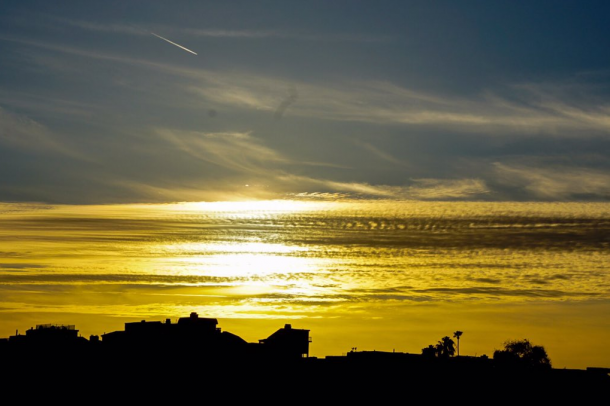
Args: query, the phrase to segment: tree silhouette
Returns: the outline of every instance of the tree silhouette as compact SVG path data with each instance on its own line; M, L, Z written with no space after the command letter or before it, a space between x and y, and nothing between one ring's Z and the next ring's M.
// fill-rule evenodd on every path
M498 350L494 351L493 358L499 365L510 367L521 367L541 369L549 369L552 367L551 362L543 346L534 345L527 339L520 340L507 340L504 345L504 350Z
M461 355L460 354L460 338L463 333L462 331L455 331L453 337L457 339L457 356Z
M454 342L449 336L445 336L434 345L430 345L422 349L422 355L427 357L448 358L455 354L455 349Z
M422 355L429 358L433 358L437 356L437 350L435 346L433 345L429 345L429 346L422 349Z
M437 352L437 356L440 358L448 358L454 355L455 351L454 342L449 336L445 336L439 341L436 346Z

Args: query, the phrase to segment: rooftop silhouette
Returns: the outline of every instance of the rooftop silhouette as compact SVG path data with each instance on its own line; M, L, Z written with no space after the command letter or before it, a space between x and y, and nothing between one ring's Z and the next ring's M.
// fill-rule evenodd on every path
M173 324L169 318L164 321L143 321L125 323L125 329L87 338L78 335L78 330L72 325L43 324L0 340L0 356L3 361L3 382L26 374L30 381L40 378L46 382L59 378L77 381L81 384L113 380L138 380L168 384L188 372L190 379L201 379L207 382L227 383L227 377L237 385L266 385L270 383L281 384L283 388L302 388L303 382L309 382L309 391L330 390L345 382L365 390L407 387L414 388L429 385L443 377L443 387L456 389L474 385L479 389L510 388L515 394L528 387L543 392L571 389L591 393L610 390L610 368L591 367L584 370L571 369L535 368L503 362L502 357L472 356L437 356L423 348L421 354L378 351L359 351L355 348L343 355L328 355L322 358L309 356L310 330L293 328L290 323L257 342L248 342L237 335L218 328L218 319L201 317L194 312Z

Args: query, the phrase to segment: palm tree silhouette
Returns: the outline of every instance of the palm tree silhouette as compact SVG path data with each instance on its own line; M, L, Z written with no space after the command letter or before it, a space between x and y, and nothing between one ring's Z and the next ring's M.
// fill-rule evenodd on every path
M459 351L460 345L459 347L460 339L460 338L463 333L462 331L455 331L453 337L455 337L457 340L457 354L459 357L460 353L460 349Z
M436 346L437 354L438 358L448 358L453 356L455 352L454 341L450 337L446 336L439 340Z

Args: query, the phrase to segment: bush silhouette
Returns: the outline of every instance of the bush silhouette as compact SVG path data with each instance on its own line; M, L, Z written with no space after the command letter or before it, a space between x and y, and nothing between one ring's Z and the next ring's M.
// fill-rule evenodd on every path
M507 367L519 367L541 369L552 369L551 361L548 356L546 351L543 346L534 345L527 339L521 340L509 340L505 342L503 350L495 350L493 356L494 361L499 365Z

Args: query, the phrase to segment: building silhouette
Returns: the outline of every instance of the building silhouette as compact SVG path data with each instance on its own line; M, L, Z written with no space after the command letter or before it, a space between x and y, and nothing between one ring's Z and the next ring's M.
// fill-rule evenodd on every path
M59 353L64 359L74 356L96 357L101 360L116 359L152 358L155 354L163 354L163 361L178 360L185 358L219 362L236 361L259 361L263 359L278 361L294 361L309 357L310 330L293 328L289 323L266 338L254 343L248 342L239 336L221 329L216 318L202 318L194 311L187 317L182 317L174 324L169 318L164 321L145 321L125 323L125 329L102 334L101 337L93 335L88 339L78 335L78 330L72 325L44 324L28 329L25 335L18 333L0 341L0 351L8 355L14 355L24 359L35 358L39 359L44 353L47 358Z
M10 382L47 384L51 382L60 386L68 383L100 393L111 390L133 390L140 387L188 387L192 390L204 384L220 387L233 387L258 393L276 388L301 394L306 387L308 395L326 396L339 390L336 401L362 401L360 394L374 395L378 402L381 395L402 396L407 387L414 391L437 385L447 391L459 391L465 387L483 392L503 393L510 390L502 396L540 393L540 400L549 400L558 387L564 395L568 391L584 394L610 393L610 368L588 368L584 370L553 369L539 370L504 366L487 357L456 356L444 358L398 352L352 350L344 355L319 358L309 356L310 330L293 328L291 324L286 324L267 337L251 343L234 334L220 329L217 319L201 317L193 311L189 316L180 318L174 324L171 320L128 322L124 329L86 338L80 336L74 325L43 324L0 340L1 382L10 387ZM156 395L138 393L137 397L157 399Z

